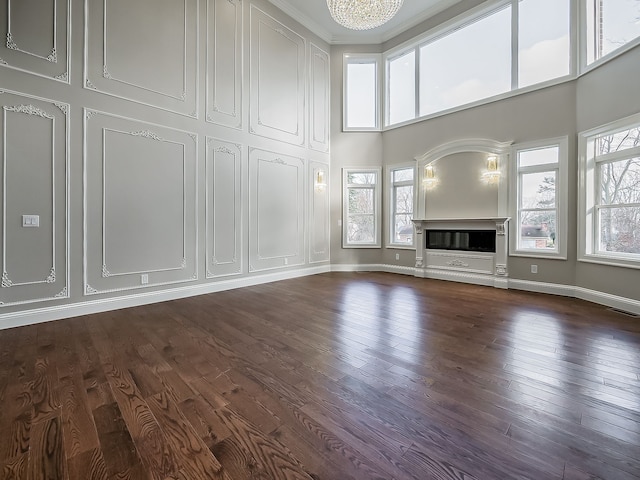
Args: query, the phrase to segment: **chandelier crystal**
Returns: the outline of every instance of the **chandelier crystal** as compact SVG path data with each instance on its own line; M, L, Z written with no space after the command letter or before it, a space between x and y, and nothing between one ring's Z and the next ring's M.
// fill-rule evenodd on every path
M393 18L403 4L403 0L327 0L327 4L330 12L334 20L341 25L347 28L355 30L368 30L382 25Z

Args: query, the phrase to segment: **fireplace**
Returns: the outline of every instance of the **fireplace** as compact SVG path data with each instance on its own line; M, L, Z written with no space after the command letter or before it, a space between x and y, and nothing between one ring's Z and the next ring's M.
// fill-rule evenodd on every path
M427 278L435 278L507 288L508 228L507 230L508 217L493 217L489 218L450 218L413 220L416 230L416 263L415 276Z

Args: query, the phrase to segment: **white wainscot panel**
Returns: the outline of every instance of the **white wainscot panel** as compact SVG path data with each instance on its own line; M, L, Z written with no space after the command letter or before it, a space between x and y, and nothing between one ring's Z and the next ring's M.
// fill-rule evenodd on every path
M69 83L69 24L70 0L7 0L0 3L0 26L7 28L3 33L3 41L0 45L0 66L9 67Z
M234 128L242 128L242 5L241 0L207 0L207 100L206 121Z
M194 117L198 117L197 66L198 54L197 38L198 32L198 0L86 0L85 65L85 87L152 106Z
M21 94L5 91L0 93L1 125L0 153L2 164L0 168L2 191L1 195L2 207L2 275L0 291L0 305L22 304L68 297L68 198L67 194L68 174L68 120L69 106Z
M84 195L85 227L85 294L90 294L169 284L197 279L197 214L196 173L197 138L195 134L85 109L85 154L84 163L86 182Z
M243 148L239 145L207 137L207 161L206 165L207 191L206 219L207 243L207 262L206 273L208 278L238 274L242 273L242 202L243 196L242 192Z
M330 116L329 107L330 94L329 91L330 85L329 54L312 43L310 47L311 52L310 57L310 92L309 127L310 131L309 138L309 146L313 149L325 152L329 151L329 120Z
M305 260L304 247L304 178L304 163L302 159L256 149L251 149L249 161L249 250L250 271L257 271L303 264Z
M306 45L304 38L252 5L251 10L251 38L250 55L251 59L250 92L250 131L256 134L298 145L304 144L304 129L305 69Z
M329 175L329 166L322 163L311 161L309 164L309 170L311 177L309 180L310 189L309 214L309 259L310 263L326 262L330 260L330 220L329 187L328 183Z

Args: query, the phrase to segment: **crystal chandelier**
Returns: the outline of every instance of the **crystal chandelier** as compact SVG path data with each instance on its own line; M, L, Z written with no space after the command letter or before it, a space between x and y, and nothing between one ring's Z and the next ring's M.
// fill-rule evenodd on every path
M341 25L347 28L355 30L368 30L382 25L391 19L398 11L403 4L403 0L327 0L327 4L330 12L334 20Z

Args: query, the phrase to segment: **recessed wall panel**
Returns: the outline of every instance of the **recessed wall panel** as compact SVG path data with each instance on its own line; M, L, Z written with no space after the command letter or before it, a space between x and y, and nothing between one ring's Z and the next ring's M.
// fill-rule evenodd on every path
M207 185L207 277L211 278L215 277L242 273L242 204L243 200L242 189L243 154L242 146L212 138L207 138L207 163L206 167Z
M125 290L153 285L169 284L197 279L196 173L197 138L196 134L85 109L85 192L85 294Z
M207 121L234 128L241 128L242 124L242 4L240 0L208 0L207 9Z
M142 103L191 116L197 118L197 64L198 0L106 0L92 1L86 0L85 5L87 17L85 39L85 87Z
M255 7L251 7L251 85L250 128L252 133L299 145L304 144L304 105L306 76L305 71L306 44L304 38Z
M250 217L249 221L250 229L250 271L253 271L297 265L304 263L304 212L305 208L304 185L304 162L300 159L257 149L253 149L250 154Z
M2 276L0 287L0 305L27 303L68 297L67 212L67 191L68 159L67 155L69 106L13 92L0 92L1 116L1 136L0 147L1 161L2 241L1 248Z
M69 16L70 0L7 0L0 5L0 28L3 34L3 40L0 44L0 66L14 68L65 82L69 82Z
M329 101L330 97L329 54L312 43L310 48L311 52L310 57L310 93L309 124L310 128L309 141L310 148L320 151L325 152L329 151Z
M310 196L308 220L309 230L309 259L310 263L330 261L330 243L329 230L330 220L329 197L329 189L328 180L330 176L329 166L325 164L311 161L309 164L310 177L308 181Z

